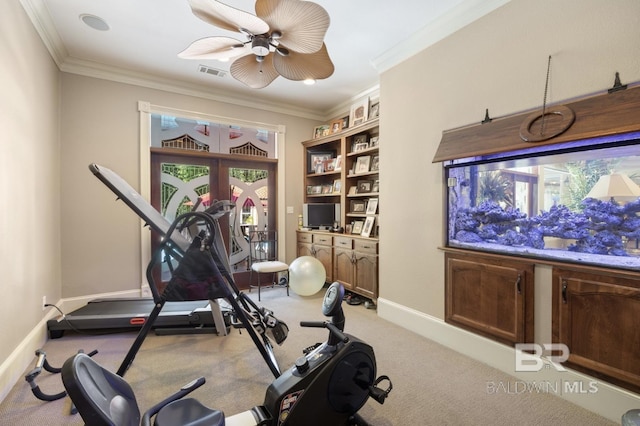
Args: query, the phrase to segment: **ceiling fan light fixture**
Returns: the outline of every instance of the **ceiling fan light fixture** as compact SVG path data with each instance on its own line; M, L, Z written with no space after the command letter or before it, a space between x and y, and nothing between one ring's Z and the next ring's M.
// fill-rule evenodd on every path
M314 85L316 82L316 80L312 78L308 78L302 81L306 85Z
M251 49L253 53L257 56L265 56L269 54L270 45L268 39L261 37L254 37L252 41L252 45Z

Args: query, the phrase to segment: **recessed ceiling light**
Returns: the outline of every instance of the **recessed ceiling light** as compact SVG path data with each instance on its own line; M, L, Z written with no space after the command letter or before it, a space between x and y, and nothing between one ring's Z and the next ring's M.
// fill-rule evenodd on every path
M97 16L89 14L81 14L79 17L81 21L85 23L88 26L96 30L102 31L106 31L110 29L109 24L101 18Z

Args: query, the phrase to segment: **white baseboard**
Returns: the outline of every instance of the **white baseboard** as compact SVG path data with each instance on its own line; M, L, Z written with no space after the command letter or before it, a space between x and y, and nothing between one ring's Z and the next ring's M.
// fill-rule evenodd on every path
M511 347L501 344L446 323L442 320L383 298L377 298L377 312L380 317L474 359L491 366L516 378L517 382L523 386L510 390L514 392L525 391L527 386L543 386L545 390L579 406L598 414L612 421L620 423L622 414L631 409L640 408L640 395L625 390L576 371L568 370L561 372L553 368L543 368L537 372L526 371L522 372L515 371L515 350ZM532 392L540 391L540 387L534 389L530 388Z
M47 331L47 321L56 317L60 313L54 308L49 308L43 318L25 338L20 343L4 361L0 366L0 401L3 401L10 391L19 381L24 380L24 374L30 365L35 365L35 351L43 347L48 338ZM115 298L140 297L141 290L125 291L62 299L55 304L64 312L70 312L85 305L91 300L101 298ZM25 381L23 386L29 386Z

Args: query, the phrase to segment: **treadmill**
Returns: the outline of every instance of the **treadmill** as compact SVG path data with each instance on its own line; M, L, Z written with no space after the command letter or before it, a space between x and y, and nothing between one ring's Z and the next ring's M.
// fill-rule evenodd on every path
M153 298L118 298L116 299L96 299L89 301L87 305L58 318L47 321L48 334L51 339L55 339L63 337L65 331L83 332L96 334L140 329L146 322L155 305ZM218 334L212 311L209 305L209 301L185 301L181 302L167 302L154 322L152 327L157 335L176 334L198 334L209 333ZM229 327L229 321L227 313L222 311L225 325L222 335L227 334Z
M196 211L199 201L191 212L180 214L172 224L165 218L134 189L111 169L95 164L89 164L89 170L109 188L151 228L162 236L161 242L154 252L146 270L146 275L153 297L128 299L98 299L73 312L47 322L51 338L61 337L65 330L139 328L138 334L116 374L123 376L133 361L147 334L153 328L157 334L174 333L181 328L190 333L215 333L219 335L227 335L230 327L245 329L276 379L281 373L273 351L272 339L280 346L289 333L287 325L275 317L272 311L259 306L238 289L234 282L218 219L230 212L236 205L229 201L217 201L204 211ZM155 283L152 270L163 258L168 260L172 278L164 292L160 294ZM219 303L222 299L229 305L223 314ZM188 230L192 240L183 235L182 230ZM172 259L178 263L173 267Z

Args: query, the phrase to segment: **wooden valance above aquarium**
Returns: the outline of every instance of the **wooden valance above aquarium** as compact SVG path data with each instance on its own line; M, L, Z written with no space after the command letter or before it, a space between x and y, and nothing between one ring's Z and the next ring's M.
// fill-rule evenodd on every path
M621 135L640 131L640 84L633 87L610 89L602 93L563 103L557 103L514 115L491 119L488 115L482 123L444 131L443 136L433 160L439 162L516 151L549 145L609 136Z

